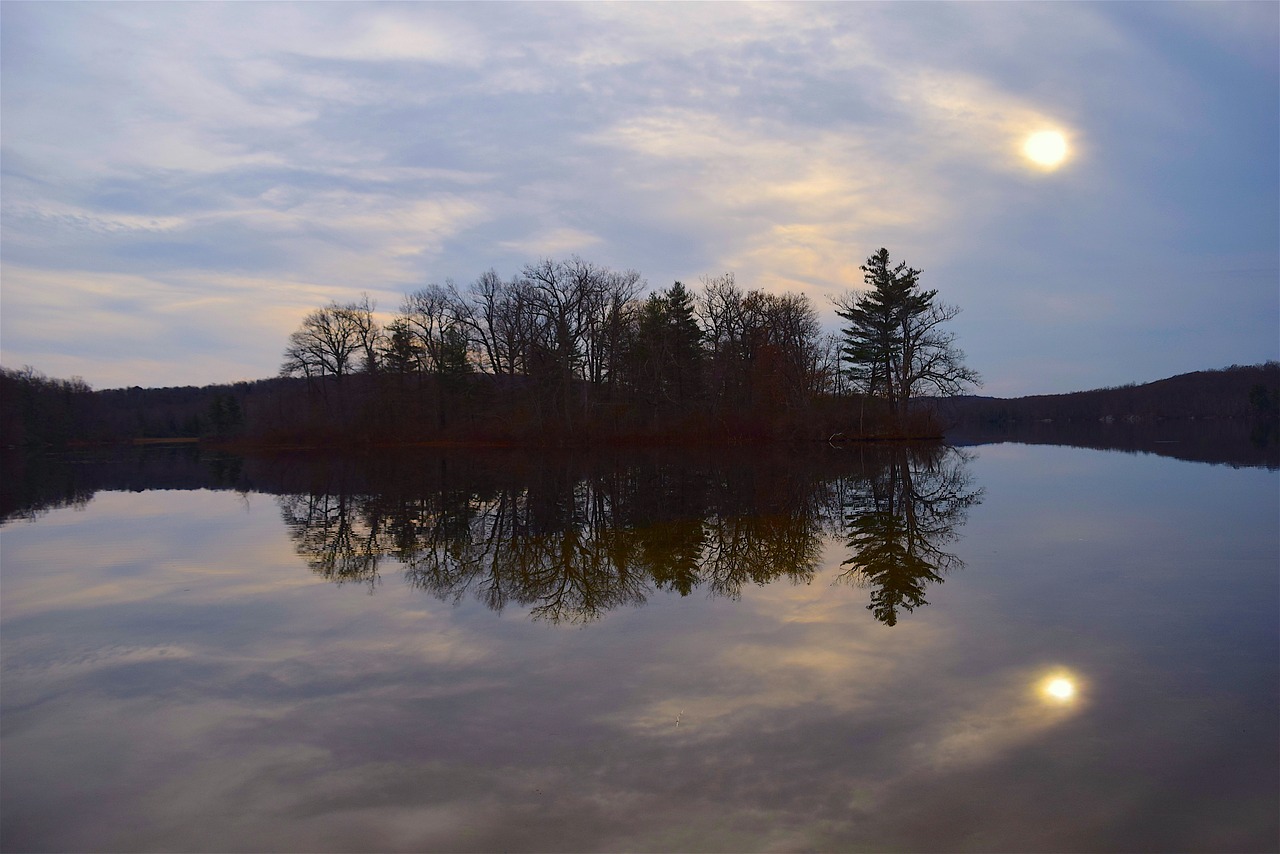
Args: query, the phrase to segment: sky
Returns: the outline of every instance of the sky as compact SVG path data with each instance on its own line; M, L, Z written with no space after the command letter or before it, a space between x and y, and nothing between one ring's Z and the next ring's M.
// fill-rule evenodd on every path
M368 294L389 318L405 294L434 282L465 286L491 267L507 279L528 262L577 255L601 265L639 271L653 290L731 271L742 287L806 294L834 332L833 297L863 286L859 265L881 247L923 272L921 283L963 310L950 326L991 396L1068 392L1280 358L1280 3L1156 3L50 3L7 0L0 5L0 365L86 379L93 387L200 385L275 376L288 337L309 310ZM1066 156L1048 165L1026 156L1027 138L1047 131Z

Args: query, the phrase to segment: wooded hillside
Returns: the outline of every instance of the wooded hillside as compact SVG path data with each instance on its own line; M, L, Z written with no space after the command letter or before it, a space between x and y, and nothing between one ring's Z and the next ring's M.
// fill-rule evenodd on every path
M1276 418L1280 413L1280 362L1268 362L1260 365L1239 366L1188 373L1148 383L1054 395L1041 395L1007 399L969 396L952 398L940 403L940 410L955 424L964 426L1027 424L1041 422L1140 422L1173 419L1217 419Z

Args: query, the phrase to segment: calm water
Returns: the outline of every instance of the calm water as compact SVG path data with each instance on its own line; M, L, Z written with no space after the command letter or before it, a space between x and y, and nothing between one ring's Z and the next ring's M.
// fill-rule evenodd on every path
M593 459L449 456L355 460L202 458L186 454L10 469L4 502L0 623L0 845L4 850L1109 851L1270 851L1280 846L1280 472L1114 452L1005 444L950 451L874 449L723 457L658 454Z

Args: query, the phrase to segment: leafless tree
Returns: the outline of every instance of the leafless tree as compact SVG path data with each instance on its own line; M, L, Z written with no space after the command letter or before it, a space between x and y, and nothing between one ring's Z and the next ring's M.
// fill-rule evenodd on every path
M817 391L821 383L822 344L818 316L806 296L795 294L773 294L758 290L744 292L736 283L732 272L716 277L702 277L703 288L698 300L698 316L702 325L717 391L727 401L742 405L760 404L762 395L781 402L798 403Z
M340 378L353 372L356 367L356 359L363 354L365 358L364 369L376 370L377 361L376 350L379 332L378 326L373 317L373 306L366 295L359 301L345 304L331 303L306 315L299 329L291 334L280 372L282 376L304 376L310 378L329 376Z
M585 378L596 387L614 384L623 359L626 331L634 319L637 306L636 300L645 285L639 273L633 270L621 271L605 270L589 282L584 297L581 328Z
M439 374L446 364L446 351L450 344L450 331L460 323L458 308L462 302L452 282L445 285L433 284L408 294L404 299L401 309L401 317L405 326L412 334L417 345L423 350L426 371Z
M465 327L478 353L482 369L497 375L511 375L528 373L531 351L538 337L539 321L535 311L536 301L532 284L519 276L504 282L494 270L488 270L469 286L467 297L461 300L458 307L458 319Z

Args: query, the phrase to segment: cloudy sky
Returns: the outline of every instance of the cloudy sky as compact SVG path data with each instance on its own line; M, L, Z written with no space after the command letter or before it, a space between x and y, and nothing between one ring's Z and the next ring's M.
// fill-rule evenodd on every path
M286 338L310 308L367 293L389 312L409 290L451 278L463 286L491 267L507 278L528 261L577 254L597 263L639 270L653 289L733 270L742 286L807 293L834 329L829 297L862 284L858 265L880 246L924 271L924 283L964 310L953 327L990 395L1064 392L1280 357L1280 5L1273 3L506 4L6 3L2 4L2 79L0 363L86 379L95 387L202 384L274 376ZM1029 134L1056 131L1068 147L1060 164L1038 164L1023 151Z

